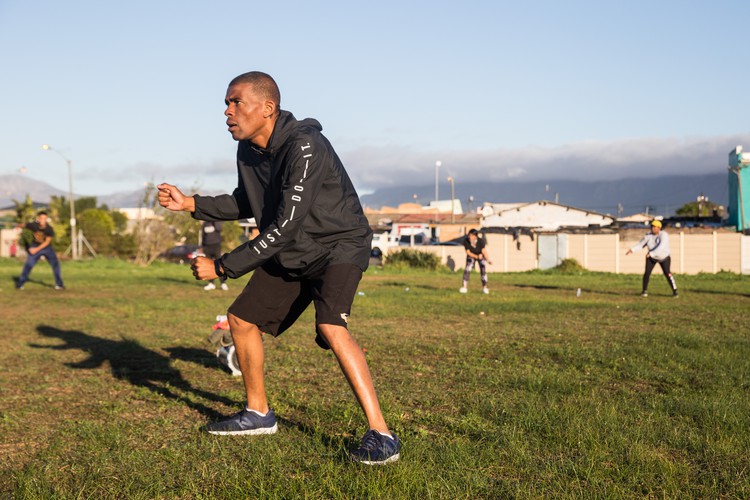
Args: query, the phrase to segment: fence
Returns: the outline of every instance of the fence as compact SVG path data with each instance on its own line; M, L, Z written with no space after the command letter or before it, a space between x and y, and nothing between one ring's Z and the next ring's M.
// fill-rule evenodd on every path
M593 271L634 274L642 274L646 250L625 255L626 251L637 243L645 233L640 231L619 234L570 234L564 233L528 235L486 234L488 253L492 264L488 266L488 272L517 272L554 267L564 259L575 259L585 268ZM690 233L670 231L670 241L673 273L680 274L714 273L724 271L750 275L750 236L732 232ZM465 261L465 250L458 246L425 246L418 249L439 255L444 263L453 268L462 268Z

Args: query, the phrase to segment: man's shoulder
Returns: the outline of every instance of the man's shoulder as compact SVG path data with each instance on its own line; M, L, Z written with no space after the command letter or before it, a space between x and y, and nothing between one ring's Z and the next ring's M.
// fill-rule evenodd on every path
M300 122L298 127L295 128L293 132L289 134L286 141L288 145L298 145L303 148L306 146L316 146L325 144L326 140L320 128L306 122L306 120Z

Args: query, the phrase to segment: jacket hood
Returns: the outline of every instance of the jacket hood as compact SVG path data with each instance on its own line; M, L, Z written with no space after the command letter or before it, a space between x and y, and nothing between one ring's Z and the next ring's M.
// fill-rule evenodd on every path
M297 120L291 112L280 110L280 114L276 122L266 150L273 153L277 151L281 146L285 144L288 138L300 129L309 127L322 132L322 126L316 119L310 118L306 118L302 120Z

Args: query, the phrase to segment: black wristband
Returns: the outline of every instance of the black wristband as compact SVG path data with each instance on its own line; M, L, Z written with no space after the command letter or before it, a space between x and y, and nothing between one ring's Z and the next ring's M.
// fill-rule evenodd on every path
M226 272L222 272L222 266L221 259L216 259L215 261L214 259L215 271L217 277L221 278L225 278L226 276Z

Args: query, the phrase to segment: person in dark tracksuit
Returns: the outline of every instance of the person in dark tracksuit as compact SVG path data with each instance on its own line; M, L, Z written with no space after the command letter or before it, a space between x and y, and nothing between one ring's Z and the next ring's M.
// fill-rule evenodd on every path
M674 297L679 297L676 284L670 268L671 264L669 234L662 230L662 222L654 219L651 223L651 231L647 234L634 246L627 251L626 256L645 247L648 251L646 258L646 263L642 283L642 290L641 295L647 298L650 276L656 264L659 264L668 282Z
M351 453L350 459L367 464L382 464L398 460L401 444L385 423L364 354L348 330L347 323L358 284L369 262L372 233L351 180L330 143L321 133L322 126L314 119L297 120L291 113L280 109L280 93L275 81L266 73L250 72L237 77L229 84L225 100L228 131L238 143L237 154L238 185L232 194L213 196L186 196L173 185L163 183L158 186L158 202L169 210L190 212L198 220L234 220L255 217L260 231L256 237L216 259L198 257L190 264L196 279L208 280L223 276L235 279L253 271L252 277L228 310L228 320L244 382L247 399L246 407L234 416L206 425L207 431L213 434L273 434L277 429L275 413L269 406L265 391L262 332L277 336L290 327L311 302L315 305L316 342L320 347L332 350L367 419L369 427L358 449Z
M486 246L486 241L478 235L477 229L471 229L464 240L464 247L467 255L465 268L462 279L462 286L459 290L460 293L467 293L470 274L476 262L479 266L482 293L489 294L488 283L488 278L486 265L491 263L488 257Z

